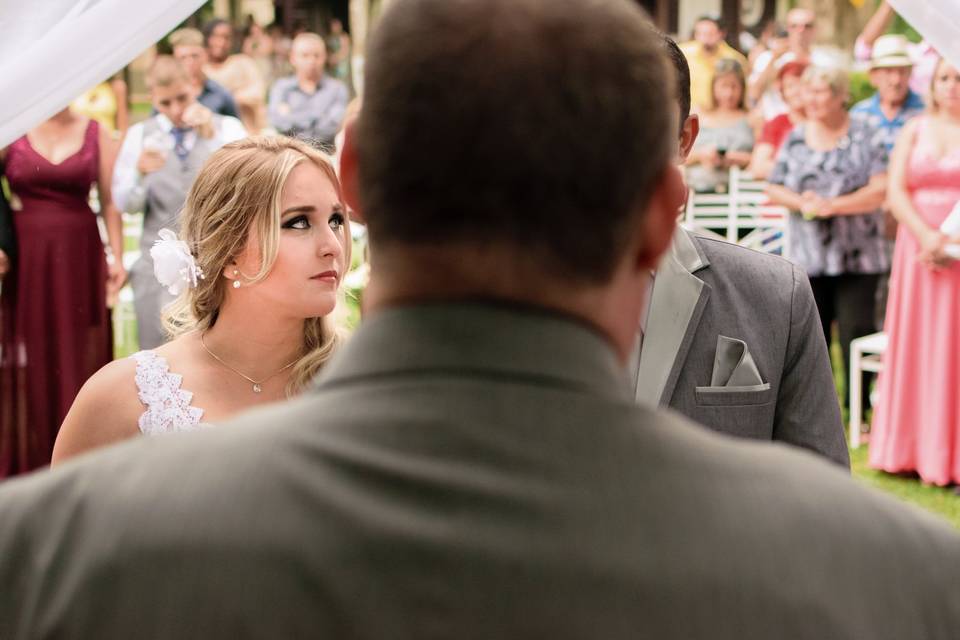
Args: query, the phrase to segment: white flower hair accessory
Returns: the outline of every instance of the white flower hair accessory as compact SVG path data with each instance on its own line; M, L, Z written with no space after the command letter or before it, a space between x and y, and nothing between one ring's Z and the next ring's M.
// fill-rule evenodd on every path
M154 274L158 281L165 287L171 295L178 295L187 288L196 287L199 279L204 279L204 274L197 264L186 243L178 238L174 232L168 229L160 229L159 237L150 250L150 255L154 263Z

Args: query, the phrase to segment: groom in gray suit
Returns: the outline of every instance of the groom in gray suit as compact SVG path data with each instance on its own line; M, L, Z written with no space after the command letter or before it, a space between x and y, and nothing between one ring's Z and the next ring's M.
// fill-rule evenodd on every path
M849 468L849 457L830 362L809 281L803 270L782 258L701 236L678 227L670 248L657 266L650 302L631 361L637 401L652 406L667 406L718 432L748 438L780 441L808 449ZM690 115L689 66L678 46L666 36L663 41L676 71L680 129L679 158L685 159L698 136L698 116Z
M946 523L855 484L843 471L797 449L720 437L669 412L636 406L625 373L651 270L670 241L684 188L675 164L673 74L639 7L627 0L394 0L370 40L363 112L343 151L343 189L349 204L361 207L369 226L373 261L366 321L305 396L206 431L131 442L0 487L0 638L589 638L954 638L960 625L960 537Z

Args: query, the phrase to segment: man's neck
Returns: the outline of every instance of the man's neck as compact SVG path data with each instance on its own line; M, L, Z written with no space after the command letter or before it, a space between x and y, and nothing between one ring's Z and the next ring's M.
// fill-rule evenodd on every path
M898 101L892 101L880 99L880 108L885 117L889 120L893 119L900 111L907 100L908 96L904 96L904 98Z
M629 270L618 270L608 285L579 285L545 274L524 257L489 251L482 248L462 246L454 250L403 247L402 251L371 247L371 277L364 294L364 312L369 316L396 306L459 302L471 300L494 300L537 307L573 317L594 326L608 338L624 365L631 353L644 301L649 272L637 277Z

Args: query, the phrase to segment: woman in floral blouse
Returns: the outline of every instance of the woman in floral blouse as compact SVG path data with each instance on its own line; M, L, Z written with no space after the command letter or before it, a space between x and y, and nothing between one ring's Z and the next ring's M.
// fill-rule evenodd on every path
M842 70L811 67L803 74L807 89L805 104L808 120L794 129L781 148L769 180L768 193L772 200L791 209L788 223L790 258L806 270L815 296L825 337L829 344L832 324L836 320L846 367L851 339L875 332L875 297L879 276L889 270L889 257L883 231L883 216L880 209L885 197L887 160L885 150L868 124L851 120L844 107L848 84L847 76Z

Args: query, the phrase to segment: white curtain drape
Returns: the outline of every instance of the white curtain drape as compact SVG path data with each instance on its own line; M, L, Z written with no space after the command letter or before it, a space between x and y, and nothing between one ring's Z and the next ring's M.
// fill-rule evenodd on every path
M202 4L204 0L0 0L0 96L0 147L5 146L63 108L81 93L115 73L184 20Z
M960 4L955 0L889 0L890 5L945 58L955 67L960 68Z

